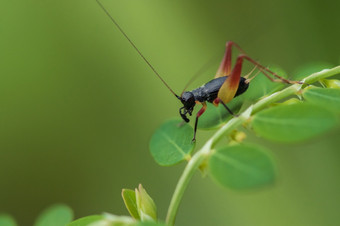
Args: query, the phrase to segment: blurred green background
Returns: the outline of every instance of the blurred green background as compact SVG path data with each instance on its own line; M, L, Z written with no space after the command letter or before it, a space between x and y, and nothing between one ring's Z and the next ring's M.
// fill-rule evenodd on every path
M56 203L66 203L74 209L76 217L105 212L127 214L120 196L121 188L134 188L141 182L157 203L160 217L164 219L171 196L184 164L168 168L157 166L148 151L148 142L154 130L166 119L178 116L179 103L154 75L93 0L52 1L48 0L0 0L0 212L6 212L14 216L20 225L31 225L40 211L49 205ZM226 40L233 40L245 49L249 55L266 65L277 64L291 74L306 63L325 62L331 65L340 64L340 32L339 1L330 0L272 1L267 0L251 1L217 1L101 0L106 7L172 88L179 93L193 74L214 55L223 53ZM197 173L185 194L179 210L177 225L227 225L232 226L253 225L257 226L276 225L339 225L340 196L339 127L329 133L307 142L292 145L269 143L251 135L253 141L260 142L271 149L277 160L280 173L276 185L260 190L241 192L224 189ZM199 80L201 84L213 77L220 59ZM198 131L198 145L202 144L210 132Z

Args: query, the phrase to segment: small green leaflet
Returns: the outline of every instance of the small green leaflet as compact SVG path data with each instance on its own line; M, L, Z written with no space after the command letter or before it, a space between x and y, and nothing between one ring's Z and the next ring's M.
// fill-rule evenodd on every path
M281 105L264 110L256 114L252 120L251 124L256 134L273 141L286 142L296 142L309 139L321 134L329 130L336 125L337 120L334 114L322 107L306 103L295 103L297 104Z
M122 192L122 197L124 201L125 205L129 212L131 216L135 219L139 220L140 218L137 207L136 199L136 195L134 190L128 189L123 189Z
M88 216L81 218L80 218L74 221L67 225L68 226L87 226L91 224L104 219L104 216L100 215L90 215L92 216Z
M310 88L303 92L303 97L309 102L321 106L338 113L340 112L340 89L322 88Z
M59 226L66 225L72 221L73 217L73 212L68 206L61 204L56 204L44 210L41 214L36 221L34 225L37 226Z
M223 186L234 189L247 189L261 187L273 183L275 179L275 169L273 161L266 150L261 147L241 144L243 145L236 145L223 147L216 150L209 159L209 171L212 177Z
M164 166L168 166L173 165L182 161L189 158L191 153L194 148L194 143L192 143L193 133L193 128L186 123L181 125L182 120L178 119L173 119L168 121L167 121L158 128L153 135L150 142L150 150L151 154L157 163Z
M15 221L10 215L6 214L0 214L0 225L3 226L15 226L18 224Z

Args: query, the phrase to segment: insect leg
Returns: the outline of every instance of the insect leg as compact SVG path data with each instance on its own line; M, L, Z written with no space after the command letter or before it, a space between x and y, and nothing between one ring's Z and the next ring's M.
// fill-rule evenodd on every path
M241 47L235 43L229 40L226 44L226 51L222 61L218 70L215 76L215 78L225 76L229 76L231 72L231 67L232 61L231 63L232 57L232 46L234 46L242 53L241 56L242 56L250 62L259 68L260 71L262 71L264 75L274 82L279 82L291 84L302 84L302 82L300 81L293 81L282 77L278 75L277 74L266 67L263 66L256 61L249 57ZM278 79L273 79L268 73L272 75ZM267 73L264 72L265 70Z
M241 71L243 62L243 58L247 56L243 54L237 57L235 65L231 73L222 85L218 93L218 98L225 104L231 101L234 97L236 93L238 88L241 75Z
M291 84L296 84L294 83L302 84L302 82L300 81L292 81L284 78L278 75L267 68L263 66L248 56L244 54L242 54L237 57L235 65L230 75L225 81L221 87L218 93L218 98L225 104L231 101L234 97L236 93L238 88L241 75L241 71L244 58L245 59L247 60L251 63L258 67L261 72L272 81L275 82L279 82ZM269 73L276 77L276 79L271 77L268 73Z
M235 117L239 116L235 114L231 111L231 110L223 101L218 98L216 98L213 102L214 105L216 106L220 103L224 106L229 113Z
M205 111L207 107L206 103L204 102L202 104L203 106L202 107L198 112L196 116L194 131L194 138L193 136L192 142L195 142L196 138L196 133L197 129L198 119Z
M263 66L248 56L246 55L240 55L251 63L258 67L261 72L269 79L274 82L279 82L291 84L304 84L300 81L293 81L282 77L278 75L277 74L266 67ZM268 73L272 74L273 76L277 78L277 79L272 78Z
M228 41L226 44L226 49L225 54L223 58L219 68L215 76L215 78L216 78L229 75L231 71L232 57L232 46L234 46L243 54L245 54L244 50L238 45L235 43L231 41Z

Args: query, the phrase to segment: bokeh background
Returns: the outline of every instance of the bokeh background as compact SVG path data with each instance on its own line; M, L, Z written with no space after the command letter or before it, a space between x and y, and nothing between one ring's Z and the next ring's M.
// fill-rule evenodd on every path
M15 217L20 225L31 225L41 210L54 203L64 203L73 208L76 217L107 212L118 214L127 214L120 196L121 188L134 188L141 182L157 203L160 217L164 219L170 199L184 164L168 168L158 166L149 154L148 142L154 130L166 119L178 116L179 103L162 84L113 25L94 0L53 1L49 0L0 0L0 212L6 212ZM180 92L192 75L214 55L223 54L225 42L231 40L237 42L253 57L266 65L277 64L290 75L306 64L336 65L340 63L340 32L339 1L330 0L242 1L216 1L102 0L102 2L158 71L175 91ZM177 225L222 225L237 226L296 225L300 226L339 225L340 197L340 126L325 135L303 143L293 144L269 143L250 134L250 140L261 143L271 149L277 161L279 172L277 183L267 188L253 191L236 191L225 189L197 173L186 191L178 213ZM217 60L197 82L202 84L213 77L220 60ZM197 146L201 145L211 132L199 131Z

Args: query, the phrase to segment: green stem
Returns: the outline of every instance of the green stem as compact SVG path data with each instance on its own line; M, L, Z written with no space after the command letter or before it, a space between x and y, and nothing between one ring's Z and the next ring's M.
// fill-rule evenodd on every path
M338 66L331 69L325 69L319 72L314 73L304 79L303 81L308 84L311 84L315 82L320 80L321 79L330 77L340 73L340 66Z
M299 84L294 84L280 91L274 93L260 100L255 104L251 106L246 110L238 117L234 117L234 118L230 120L215 133L205 144L200 150L195 153L189 161L182 174L178 182L171 200L166 219L166 225L174 225L175 220L177 211L181 200L185 190L190 180L198 168L202 163L209 155L212 149L220 139L229 134L236 128L241 125L249 119L251 115L263 109L269 105L292 95L296 94L303 86ZM319 72L313 74L303 79L304 83L311 84L321 79L329 77L340 73L340 65L331 69L326 69Z
M184 192L189 182L196 170L199 166L204 160L206 158L205 153L207 153L211 150L209 145L205 145L199 152L195 153L191 159L190 159L181 176L177 184L175 191L171 200L166 219L166 224L169 225L174 225L174 223L178 207Z

